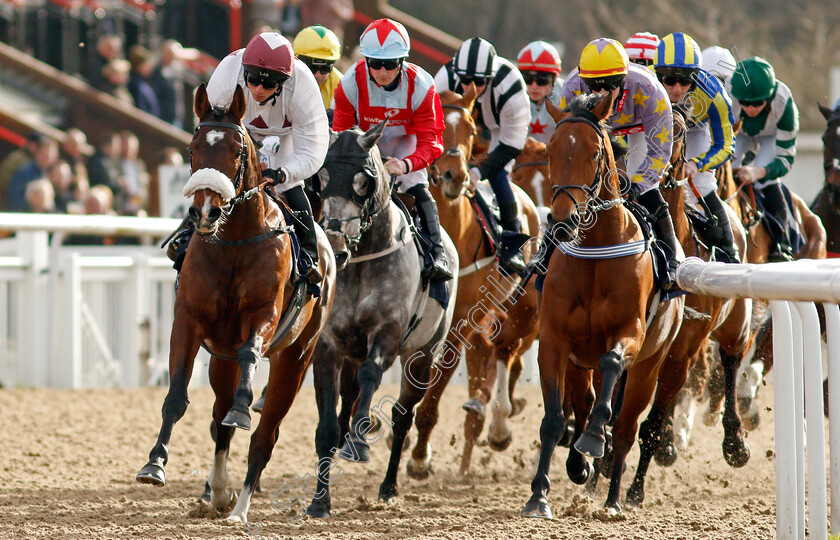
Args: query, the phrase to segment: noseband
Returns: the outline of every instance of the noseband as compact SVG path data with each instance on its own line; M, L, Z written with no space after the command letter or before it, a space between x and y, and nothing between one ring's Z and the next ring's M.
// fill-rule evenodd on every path
M612 199L603 200L598 197L603 181L603 165L606 154L604 135L595 118L589 118L577 116L573 116L561 120L556 124L555 129L562 123L571 122L581 122L593 128L599 137L599 149L598 166L592 182L588 185L552 185L553 194L552 205L560 193L570 198L574 206L578 207L578 202L570 191L576 189L583 191L586 197L582 214L586 220L591 219L596 213L612 208L623 201L620 197ZM557 222L558 226L568 226L572 225L576 228L581 218L573 214L562 222Z

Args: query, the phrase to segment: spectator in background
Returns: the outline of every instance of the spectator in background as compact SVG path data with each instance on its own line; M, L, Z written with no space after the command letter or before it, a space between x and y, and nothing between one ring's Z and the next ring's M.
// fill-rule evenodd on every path
M95 185L90 188L84 200L84 215L113 215L113 201L114 199L112 191L105 185ZM110 245L114 243L113 237L104 237L100 235L71 235L64 240L63 245Z
M321 25L330 29L334 32L338 39L339 43L344 43L344 33L345 25L353 18L354 12L353 0L306 0L300 3L300 12L301 16L300 23L301 27L306 27L314 25Z
M28 184L39 178L45 178L49 167L58 159L58 146L55 141L44 136L38 143L33 159L28 163L22 166L15 172L9 185L7 208L12 211L25 211L26 207L25 193Z
M97 148L89 163L89 178L91 187L98 185L104 185L113 190L118 184L119 179L122 174L122 168L120 156L121 148L121 137L116 133L110 133Z
M185 124L185 115L183 70L182 61L197 58L199 52L195 49L184 49L179 42L172 40L166 40L161 46L157 65L152 72L149 82L154 90L159 102L161 119L179 128L183 128Z
M131 47L128 54L130 66L130 72L127 87L137 108L156 117L160 117L160 107L158 98L150 82L154 65L152 53L143 46L136 44Z
M51 182L44 178L40 178L31 182L26 186L25 195L26 206L25 211L33 213L55 213L56 209L55 204L55 194Z
M60 148L60 157L67 162L71 170L72 175L71 188L74 198L81 201L89 186L88 169L87 163L90 151L90 147L87 142L87 138L83 131L76 128L70 128L65 132L65 136Z
M48 168L47 177L52 186L54 194L54 203L55 209L59 212L66 213L69 204L76 200L72 184L73 180L73 175L70 165L62 159L59 159Z
M119 101L127 105L134 106L134 100L127 86L128 84L131 65L127 60L119 59L115 59L106 64L102 70L104 81L101 90L111 95Z
M86 72L86 78L91 85L100 90L106 91L105 86L106 80L103 74L103 69L109 62L123 57L123 41L118 35L112 34L108 34L100 37L98 41L94 55L90 58Z
M115 194L115 202L114 206L117 213L121 215L144 215L148 199L149 175L146 165L139 157L139 139L135 134L129 131L121 131L120 135L121 141L121 150L120 154L122 173Z
M306 25L301 25L301 4L309 0L279 0L281 13L280 30L282 34L290 36L296 34L301 27Z
M32 161L39 143L43 137L42 133L32 132L26 138L22 146L14 150L7 155L0 164L0 196L0 209L8 209L8 204L7 195L10 183L15 172L21 167Z

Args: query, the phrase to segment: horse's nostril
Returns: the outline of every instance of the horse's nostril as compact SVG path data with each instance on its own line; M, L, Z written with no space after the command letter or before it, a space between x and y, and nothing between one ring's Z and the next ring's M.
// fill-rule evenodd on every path
M188 215L190 220L197 223L200 219L200 213L199 209L195 206L191 206L188 210Z
M208 219L212 222L216 222L214 221L218 220L221 215L221 208L213 206L208 213Z

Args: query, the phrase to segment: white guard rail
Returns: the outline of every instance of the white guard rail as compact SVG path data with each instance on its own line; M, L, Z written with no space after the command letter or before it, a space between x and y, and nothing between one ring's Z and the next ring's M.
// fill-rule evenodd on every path
M776 536L780 539L806 539L805 502L805 448L807 453L809 535L811 539L825 540L828 536L822 360L819 320L814 302L823 303L826 316L830 419L829 424L831 511L831 532L835 536L840 528L840 400L840 312L837 305L840 300L840 262L807 260L762 265L709 263L690 257L677 270L677 280L680 287L687 291L721 297L746 297L769 301L773 320L775 456L776 462Z

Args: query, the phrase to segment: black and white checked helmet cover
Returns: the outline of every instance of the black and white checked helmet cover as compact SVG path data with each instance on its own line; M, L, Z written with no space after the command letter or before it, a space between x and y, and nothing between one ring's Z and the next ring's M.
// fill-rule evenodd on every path
M488 78L494 76L496 68L495 63L496 52L492 44L482 38L474 37L463 42L453 58L454 70L459 76Z

